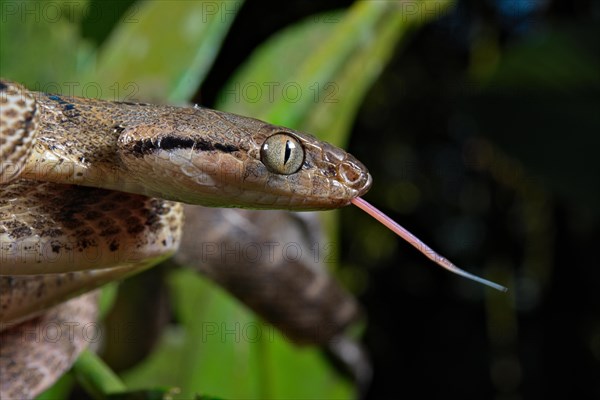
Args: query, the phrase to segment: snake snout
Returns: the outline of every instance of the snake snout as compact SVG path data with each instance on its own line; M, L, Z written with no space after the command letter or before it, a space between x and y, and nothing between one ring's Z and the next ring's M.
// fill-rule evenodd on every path
M355 191L356 191L356 196L360 196L366 193L370 189L372 182L372 178L366 167L352 156L348 155L346 159L338 165L338 175L344 184Z
M335 180L345 188L344 193L345 200L349 201L353 198L364 194L370 189L372 182L372 178L365 166L352 155L341 149L324 142L321 142L323 158L329 165L328 169L335 174Z

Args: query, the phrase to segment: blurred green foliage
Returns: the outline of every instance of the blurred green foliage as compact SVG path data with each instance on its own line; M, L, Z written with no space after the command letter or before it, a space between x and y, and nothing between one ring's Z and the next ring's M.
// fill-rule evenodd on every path
M487 72L476 77L483 89L472 97L469 109L491 140L521 162L546 186L575 202L583 201L600 213L600 185L596 184L600 175L600 159L594 155L600 144L600 137L597 130L600 125L600 56L597 42L592 39L600 37L600 28L584 26L574 27L558 26L551 30L544 30L525 39L503 53L498 61L487 67ZM480 48L477 53L486 51Z

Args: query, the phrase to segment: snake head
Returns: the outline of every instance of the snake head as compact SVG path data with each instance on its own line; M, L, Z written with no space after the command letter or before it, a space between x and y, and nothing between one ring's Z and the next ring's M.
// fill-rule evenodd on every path
M144 187L144 194L205 206L268 209L316 210L339 208L349 204L353 198L363 195L370 187L372 179L364 165L348 153L310 135L242 116L200 108L172 108L163 117L156 121L123 128L118 141L121 150L121 159L135 182L127 185Z

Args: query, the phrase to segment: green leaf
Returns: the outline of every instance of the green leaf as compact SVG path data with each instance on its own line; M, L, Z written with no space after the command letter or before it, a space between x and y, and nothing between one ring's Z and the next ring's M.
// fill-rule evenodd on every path
M386 65L397 45L409 30L439 15L439 12L404 12L403 5L397 2L356 2L348 11L320 14L282 31L258 48L228 83L218 99L217 108L266 120L273 123L312 132L322 139L343 147L347 143L350 125L366 92ZM440 11L448 5L450 1L429 1L435 6L431 8Z
M94 56L94 47L79 35L79 23L88 7L88 1L48 1L2 1L0 5L2 21L0 25L0 76L26 84L31 90L44 90L58 92L66 91L77 79L79 73L85 69Z
M94 393L96 398L100 398L104 395L111 393L118 393L127 389L118 377L96 354L86 349L79 356L72 369L74 374L77 379L90 393Z
M96 68L89 72L90 79L98 82L104 87L113 88L119 98L126 96L130 99L142 99L146 101L165 103L182 103L190 100L205 77L218 53L221 44L242 3L241 1L212 1L152 1L135 3L122 19L100 51ZM173 25L164 30L166 24Z
M39 400L53 400L58 399L67 398L72 389L75 382L72 373L66 373L61 377L50 387L45 391L39 395L34 399Z
M146 387L149 381L156 385L177 385L182 391L174 398L189 398L196 394L212 393L227 398L352 398L352 385L342 380L315 348L298 348L289 342L271 326L255 318L253 314L212 283L189 270L178 270L171 275L170 282L180 326L172 326L167 332L158 348L146 362L128 372L124 377L129 388ZM305 385L308 380L312 385Z
M109 400L171 400L179 391L175 388L159 388L157 389L135 390L130 390L118 393L109 394L103 398Z

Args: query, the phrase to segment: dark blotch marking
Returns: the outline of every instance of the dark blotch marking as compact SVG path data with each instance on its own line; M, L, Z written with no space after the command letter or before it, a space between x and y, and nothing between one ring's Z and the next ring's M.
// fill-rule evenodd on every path
M119 248L119 243L115 240L114 240L110 242L109 247L110 251L113 252L118 250Z
M226 153L231 153L239 150L240 149L236 146L232 145L224 145L220 143L215 143L214 145L215 149Z
M28 113L25 117L24 121L26 126L27 131L30 132L31 130L31 125L34 117L37 111L37 104L35 104L33 109L32 112Z
M215 150L215 148L213 144L203 139L201 139L197 141L196 140L195 147L197 150L206 151L211 151Z
M13 118L17 116L17 111L14 109L8 109L4 111L4 116L6 117Z
M63 108L63 115L64 115L69 118L74 118L80 116L80 112L79 111L75 106L74 104L66 104Z
M7 89L8 87L5 83L1 82L0 83L0 91L3 91Z
M33 232L29 226L18 221L9 221L4 225L8 228L9 236L14 239L19 239L31 236Z
M181 148L183 149L188 148L192 148L196 142L190 138L182 138L167 136L157 142L156 147L158 149L168 150L172 149Z
M125 222L127 226L127 232L132 235L136 235L144 231L144 227L141 222L137 217L133 216L130 216Z
M199 139L195 140L191 138L168 136L164 136L158 140L146 139L136 141L133 145L132 151L135 156L141 156L149 154L157 150L188 149L193 149L199 151L219 151L227 153L231 153L240 150L237 146L226 144L216 143L212 143L203 139Z
M70 118L73 118L79 116L80 114L77 110L74 104L71 103L62 99L60 96L56 95L47 95L49 99L57 102L61 105L63 106L63 111L64 115Z
M162 228L162 224L160 223L161 219L159 215L156 213L150 213L147 217L145 224L147 226L154 232L159 230Z
M160 149L165 150L180 148L192 148L194 145L194 140L189 138L179 138L168 136L156 141L151 140L153 139L145 139L136 141L133 146L132 151L134 155L139 156L150 154L155 151Z
M77 242L77 246L80 252L88 248L92 248L97 246L96 242L95 241L91 239L83 238L84 239L79 239Z
M41 236L53 238L55 238L63 234L61 229L59 228L50 228L48 229L44 229L41 234Z
M68 102L64 100L60 97L56 95L48 95L48 98L51 100L56 101L60 104L62 105L66 105L70 104Z
M147 103L140 103L124 101L116 101L113 103L118 104L122 104L134 106L148 106L151 104Z
M56 242L52 242L51 245L52 252L57 254L59 253L61 248L60 244Z
M121 228L117 226L113 226L111 225L102 230L99 234L99 236L104 237L109 236L113 236L119 234L121 230Z

